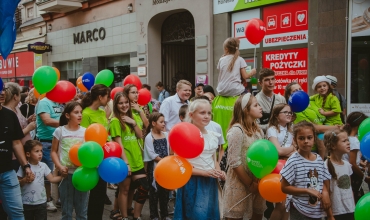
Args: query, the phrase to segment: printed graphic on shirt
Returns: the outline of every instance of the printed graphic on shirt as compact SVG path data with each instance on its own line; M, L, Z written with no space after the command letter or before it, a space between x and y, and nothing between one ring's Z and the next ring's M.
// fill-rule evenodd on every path
M350 181L351 183L350 176L348 175L342 175L342 176L338 178L337 183L338 188L343 189L350 189L351 185Z
M318 181L319 176L317 171L316 168L313 170L309 170L308 174L307 174L310 181L310 183L307 183L307 188L313 189L317 191L319 191L319 187L318 185L319 179ZM318 198L310 195L309 198L309 205L313 206L317 206L316 205L318 201Z

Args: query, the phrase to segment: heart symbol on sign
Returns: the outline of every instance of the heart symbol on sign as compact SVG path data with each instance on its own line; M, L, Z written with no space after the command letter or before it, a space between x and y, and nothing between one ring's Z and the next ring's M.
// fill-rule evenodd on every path
M303 14L299 14L298 17L299 22L302 22L305 18L305 14L301 13Z

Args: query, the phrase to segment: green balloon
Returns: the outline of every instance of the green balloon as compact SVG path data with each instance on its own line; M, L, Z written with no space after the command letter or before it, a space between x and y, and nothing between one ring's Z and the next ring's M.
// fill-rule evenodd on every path
M72 176L72 183L75 188L80 191L85 192L90 190L94 188L97 184L99 180L99 176L97 168L78 167L75 171Z
M56 72L52 67L48 66L42 66L38 68L37 68L34 73L32 77L32 81L33 83L35 88L39 94L44 94L50 91L56 86L58 79L58 77Z
M250 83L253 84L257 84L258 82L257 78L253 77L250 79Z
M256 177L260 179L269 174L274 170L277 164L278 160L278 152L273 143L267 140L265 140L261 139L256 141L250 145L249 149L247 150L246 157L247 164L249 168L254 175Z
M102 84L108 87L112 84L114 79L114 75L113 72L107 69L104 69L97 74L95 78L95 84Z
M84 167L91 168L95 168L103 161L104 153L102 147L97 143L92 141L88 141L81 145L79 149L78 150L78 158L81 163Z
M370 215L370 194L368 193L361 197L360 199L357 203L355 209L355 219L358 220L368 220Z
M358 138L360 142L364 136L369 132L370 132L370 118L366 118L360 125L358 131Z

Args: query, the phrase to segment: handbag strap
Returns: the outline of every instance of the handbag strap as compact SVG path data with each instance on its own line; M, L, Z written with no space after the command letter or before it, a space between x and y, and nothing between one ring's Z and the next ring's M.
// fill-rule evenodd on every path
M271 115L274 105L275 99L275 95L274 93L273 98L272 104L270 110L270 115Z
M243 140L241 141L244 141L244 131L241 126L235 125L231 126L234 127L236 127L240 129L242 132L243 136ZM227 160L226 159L226 165L225 172L226 174L229 168L229 165ZM227 150L229 149L228 147Z
M26 119L28 119L29 113L29 105L30 104L26 103L27 107Z
M281 145L282 148L286 143L288 138L289 133L288 135L288 131L287 130L282 144Z

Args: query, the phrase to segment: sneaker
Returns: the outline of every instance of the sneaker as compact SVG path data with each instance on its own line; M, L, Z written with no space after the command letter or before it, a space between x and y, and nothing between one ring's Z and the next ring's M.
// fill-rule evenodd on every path
M55 205L57 208L61 208L61 202L59 198Z
M52 201L48 201L50 202L47 202L47 211L54 212L58 211L57 210L57 209L54 205Z

